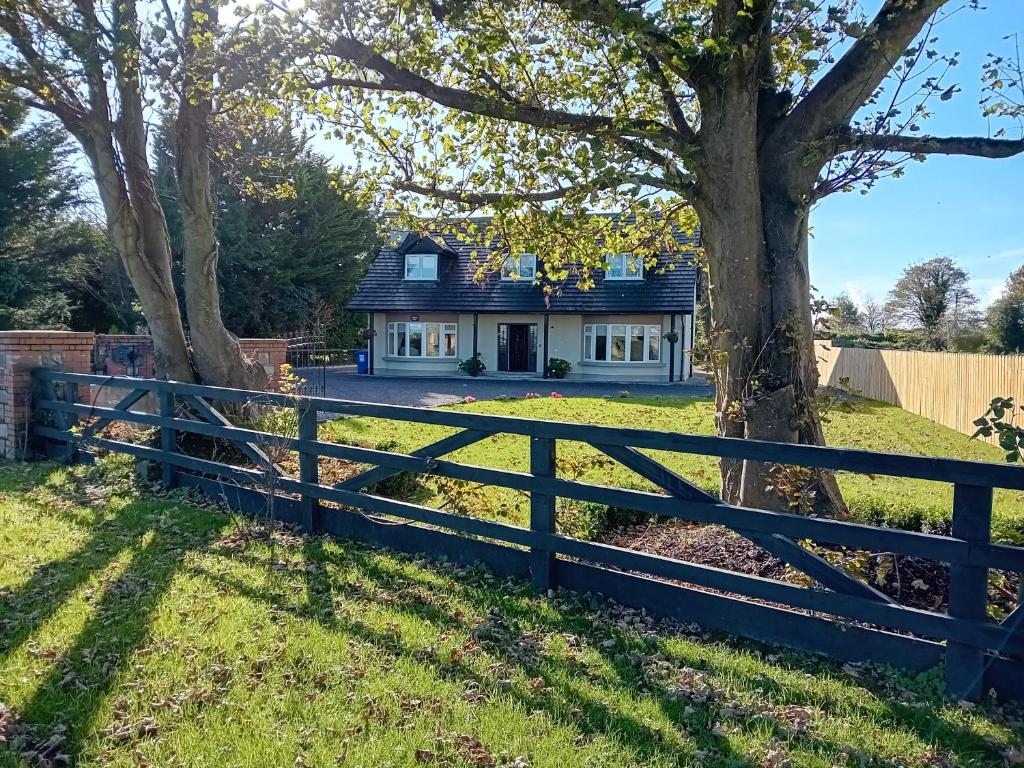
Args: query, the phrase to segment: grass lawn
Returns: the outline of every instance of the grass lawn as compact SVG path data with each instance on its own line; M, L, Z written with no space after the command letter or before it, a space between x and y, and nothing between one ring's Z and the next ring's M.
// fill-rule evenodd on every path
M526 400L486 401L450 406L458 410L564 421L704 434L714 434L713 403L705 399L677 398L544 398ZM885 403L863 400L856 403L852 412L834 411L825 429L829 445L883 451L1001 462L1004 454L997 448ZM942 532L951 515L952 485L929 481L840 473L839 481L854 517L866 522ZM322 426L322 433L330 439L373 447L393 442L401 450L411 450L455 432L453 428L364 418L339 419ZM529 463L528 438L501 434L452 454L455 461L527 472ZM584 444L559 442L561 457L570 459L561 474L582 472L581 478L593 482L649 489L648 482L618 464L591 466L587 459L599 454ZM1024 544L1024 493L996 490L993 535L997 540ZM505 489L490 488L480 491L481 498L473 512L525 525L529 516L526 495ZM717 458L651 451L651 455L705 489L718 492ZM434 486L428 487L435 503L440 503Z
M123 457L96 468L0 464L0 766L405 766L608 767L651 766L998 766L1021 760L1022 711L987 703L974 709L941 697L939 672L917 677L868 667L839 667L814 658L706 636L567 592L543 600L526 584L339 541L280 533L272 538L241 539L236 522L223 512L197 507L181 494L158 498L141 494ZM656 413L704 424L702 407L676 403L610 404L608 416L651 425ZM578 419L595 403L528 403L531 413ZM48 763L25 755L45 746Z

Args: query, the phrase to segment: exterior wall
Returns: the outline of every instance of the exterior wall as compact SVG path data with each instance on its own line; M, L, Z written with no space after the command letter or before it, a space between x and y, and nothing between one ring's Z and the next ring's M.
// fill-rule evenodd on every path
M19 459L27 454L27 431L32 411L32 387L31 370L37 367L51 367L77 373L89 373L92 367L91 358L95 342L94 334L53 331L0 331L0 459ZM78 387L79 402L90 402L89 386Z
M458 362L470 358L473 353L473 314L376 312L374 316L374 373L378 375L415 376L435 376L464 375L458 369ZM548 358L557 357L569 361L573 368L567 378L615 381L635 381L668 382L671 345L662 338L661 362L636 364L583 361L583 324L602 323L660 325L663 334L671 329L671 316L659 314L637 315L573 315L551 314L549 318L548 345ZM456 322L458 326L457 358L400 358L387 356L387 326L389 322ZM486 367L485 376L517 375L498 371L497 346L498 324L536 324L538 329L537 376L543 376L544 346L544 316L540 314L482 314L478 314L478 350ZM676 329L680 339L674 346L674 381L682 381L689 377L693 329L690 315L676 315Z
M374 365L373 370L376 375L425 376L435 376L462 375L458 368L459 361L470 357L472 353L472 315L460 317L457 313L412 313L376 312L374 316ZM409 358L388 356L388 342L387 325L393 322L421 322L458 323L456 358ZM468 318L468 323L462 322L462 317Z

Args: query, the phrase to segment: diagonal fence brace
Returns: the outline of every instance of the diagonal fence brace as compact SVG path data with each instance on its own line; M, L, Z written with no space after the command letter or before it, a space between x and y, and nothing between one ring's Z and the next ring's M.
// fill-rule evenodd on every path
M423 447L412 452L408 455L420 458L438 458L473 444L493 435L494 432L466 429ZM335 488L347 490L361 490L390 477L399 474L402 470L383 467L376 467L334 485Z
M842 593L891 604L896 603L891 598L835 567L826 560L787 537L777 534L764 534L726 525L732 530L829 589ZM594 447L674 496L684 500L720 504L721 500L634 448L595 443L590 443Z

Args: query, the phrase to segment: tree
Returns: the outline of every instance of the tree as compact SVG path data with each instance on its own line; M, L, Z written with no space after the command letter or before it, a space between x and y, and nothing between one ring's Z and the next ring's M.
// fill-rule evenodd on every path
M217 45L224 40L219 26L217 0L184 0L178 21L168 5L140 8L136 0L0 0L0 80L31 108L56 116L78 143L89 161L105 215L108 232L137 294L154 341L158 373L185 382L195 378L191 362L204 382L226 386L262 386L267 376L260 365L243 357L236 339L224 327L220 316L213 200L209 181L214 88L221 88L220 108L227 108L236 85L231 76L251 76L254 63L227 62ZM193 343L190 357L171 274L171 252L166 223L153 183L146 111L158 97L175 105L176 174L183 209L184 296ZM246 53L231 47L232 56Z
M0 93L0 178L0 329L37 328L81 328L85 309L92 320L103 325L112 322L111 314L98 306L98 292L112 281L98 279L99 267L110 255L103 235L79 216L81 176L70 166L67 134L51 122L26 123L26 107L8 94Z
M873 298L869 296L863 302L858 319L859 323L869 332L876 333L883 331L888 326L888 318L884 306Z
M988 328L991 339L998 351L1005 353L1024 353L1024 265L1016 270L1009 276L1004 294L992 304L987 313Z
M226 327L240 336L278 335L304 328L315 314L328 310L333 318L329 331L337 338L347 330L346 343L355 344L356 327L365 327L365 317L357 321L343 311L377 247L376 220L336 184L336 174L326 159L309 150L307 136L296 134L290 122L269 121L253 135L242 135L229 124L219 125L221 154L214 163L213 189L218 202L217 237L219 245L218 278L221 289L221 309ZM172 148L164 129L156 144L156 183L168 222L175 263L181 263L181 214L174 181Z
M847 293L843 292L829 301L829 330L834 334L840 334L860 330L862 326L860 320L860 314L856 305Z
M305 97L308 114L331 124L355 146L364 169L406 195L405 206L416 209L415 195L426 195L440 214L465 213L487 205L494 216L485 229L510 249L544 253L542 279L552 291L572 271L586 278L610 250L650 253L673 248L669 226L693 227L697 213L710 276L709 293L717 391L717 427L723 436L824 443L815 397L818 380L812 342L807 246L809 210L823 196L900 173L905 162L938 153L1000 158L1024 151L1024 140L918 135L930 99L948 99L956 91L939 77L955 60L934 50L933 25L946 0L884 0L875 16L866 18L852 0L827 5L777 0L687 0L669 3L579 0L474 1L470 0L413 0L406 2L332 0L287 15L300 32L287 58L293 93ZM744 504L782 506L779 497L767 491L763 466L726 461L722 463L724 497ZM1013 82L1002 59L988 83L993 116L1013 116L1012 103L998 94ZM833 478L819 474L821 507L841 511L842 503ZM583 214L595 208L620 209L628 216L607 225Z
M888 312L893 318L923 329L933 349L943 349L947 345L951 329L964 327L971 309L978 303L968 287L968 274L947 257L941 257L907 267L889 295L886 306Z

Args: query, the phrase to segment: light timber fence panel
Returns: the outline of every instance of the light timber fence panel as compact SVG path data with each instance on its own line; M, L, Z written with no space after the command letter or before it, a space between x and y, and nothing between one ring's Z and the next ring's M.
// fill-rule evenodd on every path
M828 342L818 341L816 345L819 375L822 385L838 386L843 378L849 378L849 387L867 397L892 404L968 435L975 431L973 421L983 415L993 397L1013 397L1017 403L1024 403L1024 355L998 355L850 348L834 346Z

